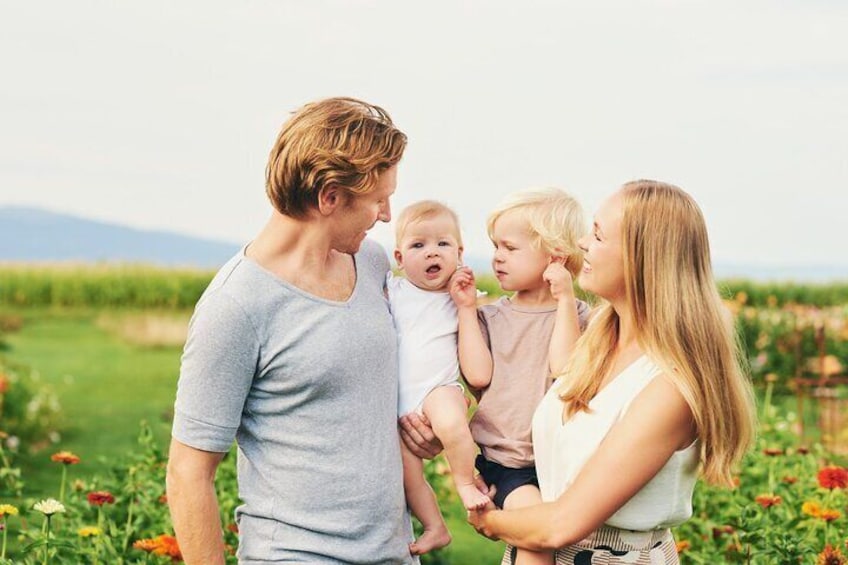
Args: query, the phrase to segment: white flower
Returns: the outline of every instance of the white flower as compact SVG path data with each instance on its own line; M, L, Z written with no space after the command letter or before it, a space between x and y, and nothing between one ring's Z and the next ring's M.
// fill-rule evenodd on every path
M52 498L49 498L36 503L33 507L33 509L38 511L47 516L50 516L56 513L61 513L65 512L65 508L62 503Z

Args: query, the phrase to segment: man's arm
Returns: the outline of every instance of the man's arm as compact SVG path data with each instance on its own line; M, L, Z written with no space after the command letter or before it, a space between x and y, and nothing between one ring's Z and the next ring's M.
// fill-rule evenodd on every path
M220 462L225 454L198 450L172 438L170 448L166 481L167 497L173 524L183 558L186 564L216 565L225 563L223 535L218 504L214 486L215 473Z

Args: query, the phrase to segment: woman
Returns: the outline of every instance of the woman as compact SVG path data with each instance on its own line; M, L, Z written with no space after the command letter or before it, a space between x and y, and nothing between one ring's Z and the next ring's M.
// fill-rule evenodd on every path
M733 330L717 292L711 269L707 234L702 214L692 198L677 187L653 181L629 182L604 202L596 215L592 231L579 242L586 254L579 284L603 300L565 369L537 409L533 423L533 441L544 504L512 511L487 510L469 513L469 521L483 534L526 549L557 549L557 564L635 564L679 563L670 529L692 516L692 493L698 471L711 483L731 485L733 466L748 449L755 433L752 390L741 369ZM513 548L508 548L503 563L513 563Z

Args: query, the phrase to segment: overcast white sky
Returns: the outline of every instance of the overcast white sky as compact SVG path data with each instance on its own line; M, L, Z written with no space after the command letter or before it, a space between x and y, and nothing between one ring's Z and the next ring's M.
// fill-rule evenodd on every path
M694 195L707 216L715 261L770 265L848 264L848 3L836 1L756 1L486 2L210 1L0 1L0 204L27 204L140 227L162 229L238 242L250 240L269 214L262 178L268 150L288 113L307 101L334 95L357 96L385 107L411 140L400 171L395 209L423 197L443 200L460 212L469 253L488 255L484 224L487 212L507 193L539 184L563 187L579 197L590 215L602 198L628 179L647 177L676 183ZM383 243L391 243L390 228L373 232Z

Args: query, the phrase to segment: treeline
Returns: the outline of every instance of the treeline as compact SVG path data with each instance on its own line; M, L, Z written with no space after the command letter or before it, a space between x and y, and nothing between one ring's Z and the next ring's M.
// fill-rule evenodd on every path
M215 272L186 269L171 269L143 266L122 265L31 266L0 266L0 306L114 307L192 309ZM792 303L824 307L848 304L848 281L819 284L763 283L744 280L719 281L719 291L723 297L747 306L760 307L779 307ZM492 296L502 295L497 280L492 276L479 276L478 287ZM592 300L578 290L578 296Z

